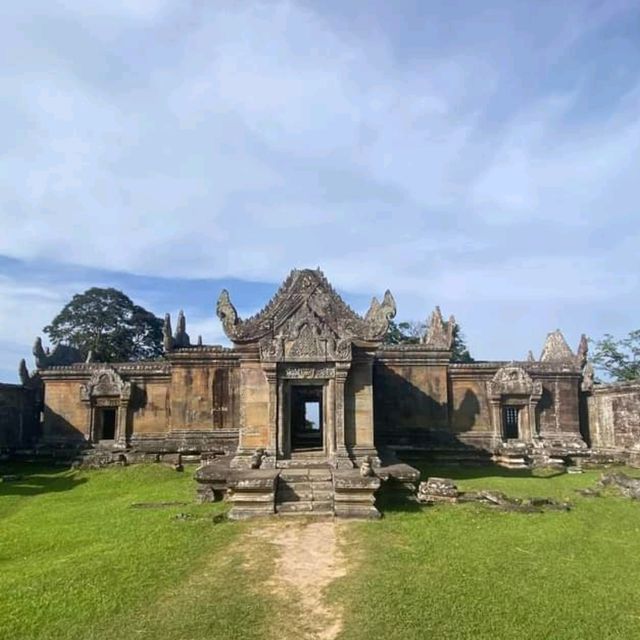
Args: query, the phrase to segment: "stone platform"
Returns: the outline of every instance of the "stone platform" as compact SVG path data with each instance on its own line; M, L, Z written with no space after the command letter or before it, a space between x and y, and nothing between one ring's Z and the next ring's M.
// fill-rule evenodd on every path
M230 519L240 520L254 517L277 515L281 517L304 516L373 519L382 516L377 508L375 495L383 482L392 480L414 489L420 477L419 471L405 464L396 464L374 469L370 475L363 475L359 469L336 469L327 465L265 469L232 469L227 458L202 465L196 472L195 477L198 484L197 492L200 502L211 502L222 499L228 500L232 505L229 515Z

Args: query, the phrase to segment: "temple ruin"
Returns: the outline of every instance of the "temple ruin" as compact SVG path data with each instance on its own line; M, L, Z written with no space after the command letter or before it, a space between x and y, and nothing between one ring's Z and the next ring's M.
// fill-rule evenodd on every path
M559 330L549 333L538 360L532 354L524 361L451 363L455 318L444 319L438 308L432 313L425 333L417 344L385 345L384 338L397 307L389 290L362 317L351 309L334 290L320 270L293 270L270 302L255 317L240 318L226 289L219 296L216 311L232 347L191 344L184 313L179 316L173 332L169 315L165 316L163 360L120 363L78 362L78 354L63 346L47 354L38 339L35 349L36 371L31 375L21 363L21 385L10 390L21 401L21 437L5 438L4 448L60 455L96 453L130 461L181 457L204 461L197 475L201 499L214 499L229 489L235 517L292 512L314 512L363 517L377 516L374 494L383 480L417 481L416 471L399 461L408 454L453 461L491 461L508 466L571 464L574 460L631 459L640 447L640 384L595 385L584 336L575 354Z

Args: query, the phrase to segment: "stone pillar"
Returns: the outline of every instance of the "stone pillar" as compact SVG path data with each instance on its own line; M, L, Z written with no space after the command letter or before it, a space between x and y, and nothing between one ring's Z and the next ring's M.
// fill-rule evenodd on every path
M268 443L266 451L267 457L263 462L263 467L275 467L276 454L278 449L278 419L279 415L278 406L278 388L277 363L264 363L262 365L268 384Z
M126 431L127 427L128 402L128 398L122 398L119 403L117 410L117 418L115 439L114 448L123 450L127 448L127 435Z
M502 434L502 426L501 403L500 398L490 398L490 408L493 430L493 446L499 446L502 442L503 439Z
M285 423L286 419L285 412L285 384L283 380L279 380L277 383L277 399L278 403L277 420L277 458L281 459L286 456L288 447L285 441Z
M324 409L326 434L325 438L326 446L326 453L328 457L333 457L336 451L336 447L335 402L335 378L330 378L325 387L327 396L325 400L325 405Z
M334 458L336 468L352 468L353 464L350 460L346 446L345 435L345 387L350 365L350 363L336 363L335 386L335 410L334 414L335 418L335 449Z

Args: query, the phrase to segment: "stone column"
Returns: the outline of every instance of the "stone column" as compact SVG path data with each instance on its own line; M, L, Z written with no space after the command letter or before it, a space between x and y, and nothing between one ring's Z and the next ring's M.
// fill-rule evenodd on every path
M326 433L325 438L326 453L328 457L332 457L335 453L336 449L336 437L335 414L335 378L330 378L325 387L327 396L325 401L324 416Z
M352 468L353 464L350 460L346 446L345 437L345 389L346 381L350 366L350 363L336 363L335 392L335 462L336 468Z
M268 384L268 418L269 422L268 429L268 442L267 451L268 457L263 463L263 467L275 467L275 460L278 447L278 386L277 363L263 363L262 365Z
M128 403L128 398L122 398L119 403L117 410L117 418L115 440L114 447L117 449L127 449L127 435L126 431L127 425Z
M490 407L493 429L493 436L494 446L499 446L502 442L502 420L501 403L500 398L490 398Z
M277 420L277 458L282 459L287 455L288 446L285 442L285 423L286 419L285 412L285 384L283 380L279 380L277 383L277 399L278 403Z

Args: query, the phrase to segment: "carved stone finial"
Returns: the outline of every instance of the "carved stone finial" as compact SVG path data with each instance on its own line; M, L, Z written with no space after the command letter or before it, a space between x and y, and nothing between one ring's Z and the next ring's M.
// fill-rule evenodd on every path
M163 329L163 345L165 353L168 353L172 351L174 347L174 340L172 336L171 320L169 312L165 314Z
M527 358L528 363L529 362L535 362L536 360L532 350L529 350Z
M179 311L175 334L174 335L174 347L181 348L190 346L190 340L189 336L186 331L186 318L182 309Z
M202 337L201 335L198 335L197 342L197 346L203 346L203 342Z
M235 328L238 323L238 314L230 299L229 292L225 289L223 289L218 299L216 309L216 314L221 321L226 335L231 338L235 336L236 333Z
M365 323L368 325L368 338L372 340L381 340L388 330L389 324L396 314L396 303L391 293L388 289L384 295L382 304L374 297L364 319Z
M540 361L543 362L572 363L576 361L576 357L567 343L561 331L559 329L548 334L541 356Z
M588 358L588 339L584 332L581 336L580 342L577 351L577 359L579 366L583 367L586 363Z
M38 369L46 367L46 354L44 350L42 345L42 341L41 337L37 337L34 343L33 350L33 354L35 358L36 366Z
M19 377L23 386L27 386L30 380L30 378L25 359L21 359L19 363Z
M582 375L581 390L588 393L592 392L594 387L595 382L594 380L595 376L595 372L593 367L591 363L587 361L582 370Z
M451 316L447 322L444 321L440 308L437 305L430 318L426 332L421 341L425 345L433 349L444 350L451 350L453 344L453 340L456 323L454 316Z

